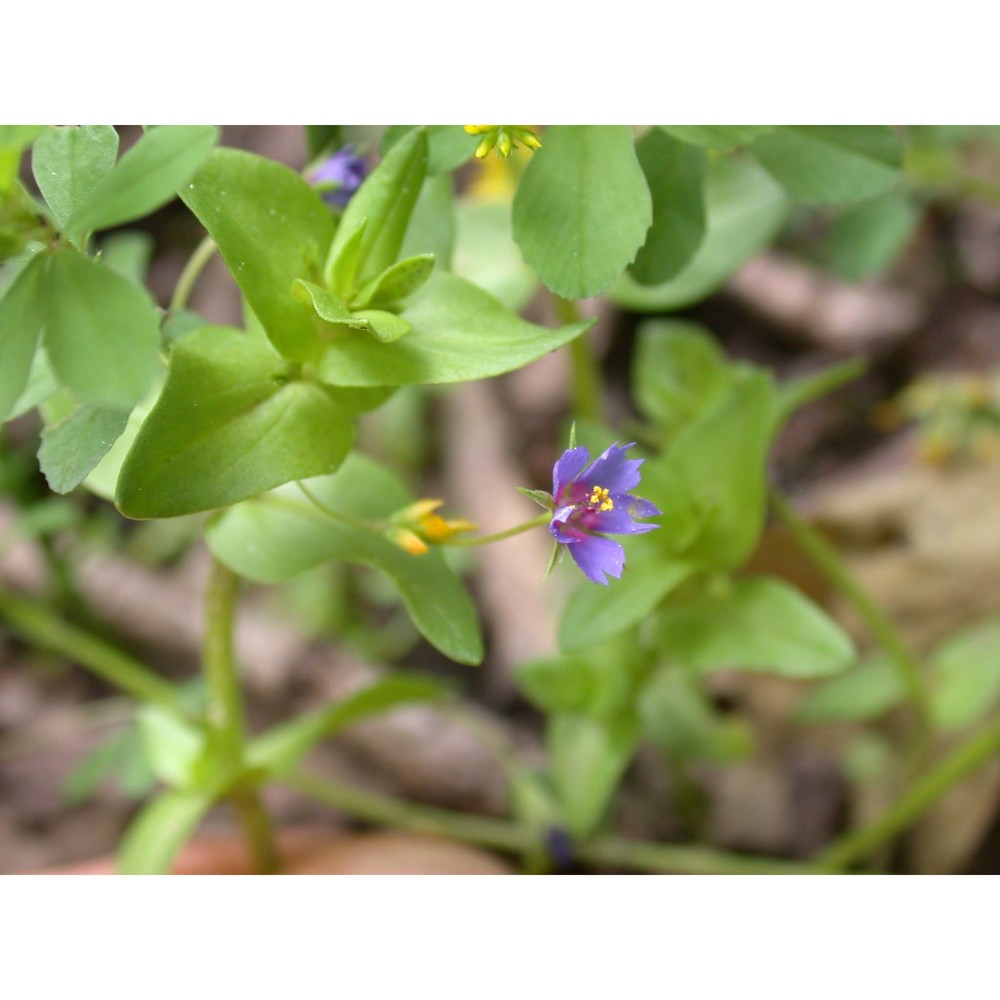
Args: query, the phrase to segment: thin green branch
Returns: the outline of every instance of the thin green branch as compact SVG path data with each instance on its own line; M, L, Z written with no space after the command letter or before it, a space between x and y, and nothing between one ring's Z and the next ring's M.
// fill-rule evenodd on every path
M904 685L922 731L926 733L930 731L931 719L929 704L918 661L892 623L845 566L840 556L818 531L797 515L786 499L775 490L771 490L771 504L779 519L783 522L799 545L830 581L854 607L871 633L890 658Z
M992 760L1000 751L1000 720L996 720L961 744L921 777L876 819L862 828L847 833L820 855L817 863L822 867L834 870L843 869L863 860L909 827L925 810L962 780Z
M588 338L588 331L584 331L568 344L571 370L571 404L573 413L576 417L597 421L602 420L603 412L600 370L591 342ZM583 318L576 302L556 296L552 296L560 323L569 324L580 322Z
M0 590L0 615L12 630L35 646L55 652L84 667L118 689L141 700L159 705L173 712L187 715L176 688L149 670L146 666L92 635L62 620L45 606Z
M406 801L327 780L303 771L297 771L279 780L284 784L327 805L373 823L452 838L494 849L519 854L537 847L535 833L527 827L509 820L462 814ZM577 855L582 861L651 872L720 874L818 874L820 870L809 864L754 857L696 848L649 843L607 836L577 846Z
M510 538L546 524L551 520L553 514L549 512L515 526L490 535L465 538L454 538L442 543L451 546L457 546L468 547L488 544Z
M179 277L172 297L169 306L171 313L186 307L192 291L202 271L218 248L210 236L205 236L193 252L184 267Z

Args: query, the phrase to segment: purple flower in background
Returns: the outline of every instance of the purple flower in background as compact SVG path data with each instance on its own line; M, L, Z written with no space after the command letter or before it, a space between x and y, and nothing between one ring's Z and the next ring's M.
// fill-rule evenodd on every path
M553 472L554 511L549 527L557 542L565 544L577 565L590 581L607 586L606 574L620 579L624 565L624 551L619 543L604 536L608 534L638 534L653 530L660 525L639 523L635 519L658 515L662 513L655 505L627 493L639 484L641 459L628 460L625 456L634 443L621 447L612 445L587 467L590 457L586 447L577 447L566 451L555 464Z
M354 154L353 146L348 145L332 154L310 173L308 179L319 191L324 201L332 207L343 208L363 182L367 171L364 159Z

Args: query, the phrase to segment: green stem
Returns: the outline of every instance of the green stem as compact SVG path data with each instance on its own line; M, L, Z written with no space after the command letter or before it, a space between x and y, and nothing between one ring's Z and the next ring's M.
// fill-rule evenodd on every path
M233 630L240 578L221 562L214 559L206 594L202 666L207 688L207 722L224 772L240 773L244 765L246 737L245 712L233 650ZM237 785L226 795L235 810L257 868L262 874L278 871L279 859L270 822L256 788Z
M819 856L818 864L827 869L840 870L862 860L905 830L933 803L963 779L993 759L1000 750L1000 720L996 720L991 725L977 733L955 749L919 779L876 819L860 829L846 834Z
M184 713L177 691L174 686L159 677L142 664L104 642L63 621L44 606L0 590L0 615L17 634L38 647L57 653L83 666L107 682L137 699L156 704L175 712Z
M871 633L888 655L903 683L916 713L923 734L930 732L931 720L928 698L920 673L920 665L893 624L847 569L839 555L820 533L796 514L789 503L777 491L771 490L771 503L780 520L785 524L798 544L854 607Z
M173 313L186 307L192 290L202 271L216 251L216 245L210 236L206 236L195 249L185 265L175 287L168 309Z
M451 539L444 543L450 546L476 546L488 544L509 538L546 524L551 520L553 514L549 512L511 528L490 535L467 538L457 538Z
M602 419L602 402L600 370L590 342L587 337L587 330L569 342L569 350L571 373L571 404L574 415L581 418L597 421ZM564 324L579 323L583 318L576 303L558 296L553 296L556 310L560 322Z
M367 532L376 532L377 530L372 524L344 513L337 511L323 503L302 481L296 480L296 485L304 495L318 511L329 518Z
M463 814L397 799L324 779L298 770L282 778L282 783L327 805L368 821L413 831L443 836L512 853L523 853L537 846L534 833L527 827L509 820ZM638 870L677 873L731 874L754 873L783 874L818 873L818 868L808 864L737 855L704 849L641 842L609 837L577 845L577 856L583 861Z

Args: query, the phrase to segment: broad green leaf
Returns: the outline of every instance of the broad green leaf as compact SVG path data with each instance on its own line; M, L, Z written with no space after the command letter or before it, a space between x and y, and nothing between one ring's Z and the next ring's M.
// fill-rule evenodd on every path
M851 126L783 126L757 140L752 149L754 156L791 195L808 202L825 203L853 202L883 194L899 181L902 150L900 140L888 127L876 125Z
M217 244L232 275L279 353L295 361L308 360L316 351L318 340L314 315L291 294L295 279L315 280L334 231L332 215L319 196L302 177L281 164L240 150L222 148L214 150L180 195Z
M908 191L896 190L855 205L837 220L829 239L828 254L831 265L844 279L858 281L877 275L892 265L912 236L921 217L920 211Z
M795 720L801 724L810 725L833 723L872 721L904 702L907 696L905 684L889 659L883 656L874 656L862 661L844 673L828 680L811 692L807 698L798 705L795 711Z
M159 370L159 318L156 307L148 293L113 271L73 250L65 249L52 254L48 261L44 279L46 327L45 344L53 368L60 379L83 401L100 407L129 409L144 396Z
M459 200L455 214L456 234L452 270L496 298L514 312L518 312L528 304L538 288L537 278L524 262L519 249L513 239L510 206L506 201L473 199L465 197Z
M190 838L214 803L215 796L209 792L168 791L161 794L142 809L129 825L119 850L118 861L118 874L168 874L180 850Z
M425 637L449 657L463 663L478 663L484 654L475 608L462 584L437 549L420 556L411 556L375 530L367 531L335 519L317 508L297 486L290 484L275 492L241 504L210 525L206 537L214 555L246 578L268 583L285 582L304 570L335 560L371 566L390 576L399 590L411 619ZM308 488L325 507L354 519L378 522L414 502L415 498L384 469L364 457L352 453L335 475L309 481Z
M743 125L689 126L668 125L660 127L676 138L686 143L712 150L727 151L753 142L760 136L773 131L776 126L768 125Z
M644 322L639 328L632 367L632 382L634 398L640 411L664 430L671 431L696 417L717 399L731 378L730 365L715 339L703 326L683 320L657 320Z
M715 711L698 686L698 680L682 669L667 668L659 671L643 689L638 705L644 737L673 760L699 759L715 763L722 763L745 757L753 748L753 736L743 720L722 717Z
M37 255L20 273L0 300L0 420L6 420L26 390L36 350L45 319L44 279L45 261L44 255Z
M46 126L24 125L0 125L0 195L5 195L13 186L20 187L16 183L22 152L26 148L45 130Z
M173 788L193 789L205 775L199 775L199 770L204 771L207 742L205 730L157 705L146 705L139 711L137 720L146 756L157 778Z
M455 200L451 178L447 175L430 176L425 180L413 210L399 254L402 259L427 253L433 254L437 266L446 270L450 270L456 235Z
M383 308L394 305L412 294L425 283L430 276L435 264L434 254L423 254L406 258L397 262L375 277L356 293L350 304L352 309Z
M59 228L65 232L74 243L78 243L83 231L80 227L70 228L69 223L74 213L86 203L97 184L114 168L120 139L112 126L98 125L94 126L53 126L37 139L32 150L32 169L37 184L48 205Z
M121 468L142 426L159 397L165 377L165 371L144 399L132 410L122 433L83 482L86 489L105 500L114 502L117 483Z
M560 714L549 719L546 740L550 756L552 778L570 835L582 839L593 833L600 823L638 745L639 727L637 720L629 715L609 720L598 720L588 716Z
M550 290L570 300L595 296L609 288L636 256L652 221L652 199L636 154L630 130L627 126L553 126L546 131L544 146L533 155L520 182L513 203L513 234L526 262Z
M59 383L52 369L44 348L38 348L35 353L25 388L21 395L14 404L9 416L13 419L32 409L60 391ZM0 365L0 372L4 371Z
M75 233L106 229L148 215L177 196L180 187L192 177L205 160L218 138L218 130L215 126L195 125L191 126L162 126L150 129L91 190L88 197L74 211L66 228Z
M533 660L520 664L515 670L515 679L518 687L529 701L543 713L583 713L591 696L593 681L590 664L583 656L552 656Z
M138 435L120 473L115 501L124 515L134 518L170 517L227 506L289 481L333 472L343 460L353 441L352 412L336 391L314 383L291 379L286 366L266 341L234 329L209 326L180 338L173 346L168 377L162 393Z
M946 730L959 729L976 723L994 709L1000 699L1000 619L978 624L950 637L935 650L932 662L931 708L936 724Z
M329 254L324 269L324 282L340 300L345 301L352 295L356 286L357 271L360 264L364 238L367 227L367 218L357 220L352 231L348 233L342 221L337 230L338 235L342 237L337 255Z
M316 744L335 735L347 727L372 716L383 713L404 704L439 699L446 695L447 689L441 682L430 677L399 674L381 678L369 686L348 695L336 704L302 715L290 722L279 724L251 742L246 753L249 765L263 769L270 775L283 773L297 765L305 754Z
M816 372L787 380L778 386L775 404L775 428L780 428L793 413L812 402L861 377L867 369L867 360L859 357L834 365L823 368Z
M705 191L707 225L705 236L692 258L680 272L664 284L650 287L640 285L626 273L609 293L616 303L633 311L644 312L670 311L684 308L708 296L722 286L730 276L774 238L786 220L791 204L782 189L765 171L749 160L728 158L710 163Z
M705 230L704 184L706 157L703 151L679 141L657 128L653 128L636 143L636 153L648 184L652 199L652 224L629 272L636 281L647 286L661 284L673 277L688 263L703 239Z
M148 233L136 230L114 233L101 243L100 258L105 266L136 284L144 287L148 270L154 247L154 241Z
M124 430L129 417L129 411L104 409L81 403L71 415L43 431L38 457L41 469L51 489L57 493L68 493L85 479L109 450Z
M661 654L688 666L702 670L724 667L737 667L760 670L795 678L821 677L839 673L853 662L855 654L851 641L839 626L814 604L786 583L769 576L735 579L727 593L717 596L706 596L674 602L661 613L657 628Z
M426 132L422 129L414 129L397 142L354 195L346 208L331 246L324 271L328 276L333 273L338 258L356 232L362 220L367 220L359 245L354 288L342 290L346 296L396 262L415 205L427 173L428 150Z
M432 176L450 172L472 158L480 137L469 135L461 125L425 125L428 147L428 160L427 173ZM404 125L392 125L387 128L383 136L380 146L383 155L387 154L398 141L413 130L414 126Z
M318 367L322 379L331 384L346 386L365 386L448 383L486 378L519 368L572 340L591 325L588 321L551 330L526 322L472 284L446 272L436 271L424 286L410 298L401 314L413 330L399 343L383 344L361 333L336 340L326 346Z
M571 595L559 624L559 647L568 652L585 649L614 635L645 619L668 593L675 589L692 572L692 567L678 562L667 562L657 559L647 560L639 563L627 558L626 570L621 579L612 587L605 589L588 584L580 587Z
M772 434L775 391L769 372L740 371L715 401L696 419L679 430L667 453L670 469L683 480L689 505L705 517L700 533L684 556L709 568L728 570L741 565L754 549L763 527L766 509L765 462Z

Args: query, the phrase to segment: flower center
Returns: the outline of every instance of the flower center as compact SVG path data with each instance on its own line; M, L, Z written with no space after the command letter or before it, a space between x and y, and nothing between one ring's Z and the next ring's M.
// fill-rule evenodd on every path
M601 511L610 511L614 509L614 502L610 497L608 489L595 485L589 498L589 505L596 507Z

